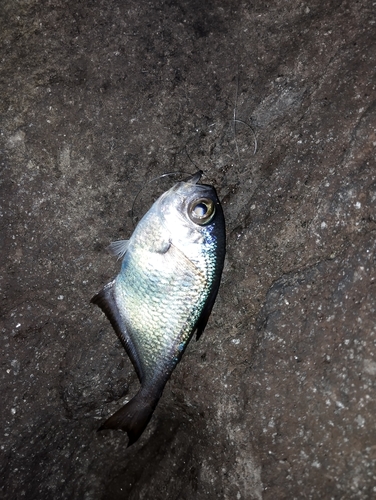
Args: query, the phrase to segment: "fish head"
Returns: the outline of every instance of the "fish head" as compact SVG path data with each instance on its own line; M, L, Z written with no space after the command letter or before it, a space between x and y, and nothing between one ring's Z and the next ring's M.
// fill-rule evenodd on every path
M209 234L224 231L224 221L223 212L216 192L213 186L205 184L198 184L203 172L199 171L187 181L180 182L176 184L162 195L156 202L156 210L160 213L162 225L171 233L171 241L175 244L179 242L186 245L188 241L199 243Z

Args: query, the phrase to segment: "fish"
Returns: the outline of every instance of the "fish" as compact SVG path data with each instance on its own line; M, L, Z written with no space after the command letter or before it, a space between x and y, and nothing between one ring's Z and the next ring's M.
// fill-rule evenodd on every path
M110 246L110 252L122 258L121 269L118 275L91 299L91 303L98 305L107 317L123 345L134 367L140 383L140 389L133 398L103 423L98 430L111 429L120 429L128 433L128 447L138 440L146 428L161 397L165 386L195 332L197 341L205 329L218 292L225 258L226 242L224 213L214 186L199 183L203 172L200 170L189 179L177 183L159 197L139 222L129 240L113 242Z

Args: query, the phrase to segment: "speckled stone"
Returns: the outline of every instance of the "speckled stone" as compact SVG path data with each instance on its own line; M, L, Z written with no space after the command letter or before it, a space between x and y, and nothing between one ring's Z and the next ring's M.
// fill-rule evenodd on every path
M0 244L1 418L0 497L6 499L154 500L315 498L368 499L376 496L376 397L375 261L376 211L376 9L372 0L354 2L334 0L250 2L182 0L178 2L23 0L2 0L0 8L0 167ZM138 390L135 371L104 316L89 302L94 293L117 274L120 265L104 252L110 241L127 238L132 232L132 205L138 193L135 215L149 207L160 185L146 181L172 169L193 172L203 168L206 182L214 184L223 203L228 230L228 250L221 289L209 323L199 343L192 342L170 380L145 434L138 443L126 450L127 438L122 432L95 432L100 424Z

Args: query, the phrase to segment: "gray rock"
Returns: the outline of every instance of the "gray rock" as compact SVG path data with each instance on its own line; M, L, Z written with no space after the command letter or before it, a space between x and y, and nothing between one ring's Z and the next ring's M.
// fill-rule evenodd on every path
M135 2L3 0L1 5L0 268L1 392L1 497L5 499L167 499L372 498L376 493L375 379L376 375L375 280L376 17L373 2L267 2L239 3L228 1ZM132 231L132 204L145 182L169 170L192 172L201 167L223 201L228 229L228 250L222 285L208 327L199 342L192 342L168 384L148 429L137 444L126 450L127 438L122 432L95 432L101 422L136 392L138 385L134 370L106 319L88 301L117 271L119 265L104 250L111 240L126 238ZM136 200L134 219L151 204L159 186L152 182Z

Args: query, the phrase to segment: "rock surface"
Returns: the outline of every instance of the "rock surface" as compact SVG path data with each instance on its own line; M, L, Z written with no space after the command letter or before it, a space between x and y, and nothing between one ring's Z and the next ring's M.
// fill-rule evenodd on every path
M1 1L1 111L0 316L1 344L1 499L182 499L371 498L376 496L376 328L375 255L376 217L376 9L373 1L250 2L181 0L177 1L7 0ZM106 319L88 300L116 274L119 266L104 250L110 241L128 237L132 231L132 203L141 187L151 178L174 169L192 172L201 167L223 201L228 231L228 252L221 289L209 325L199 342L192 342L168 384L147 431L137 444L126 450L127 438L122 432L95 432L101 422L138 390L133 368ZM156 191L153 182L142 194L139 210L147 209Z

